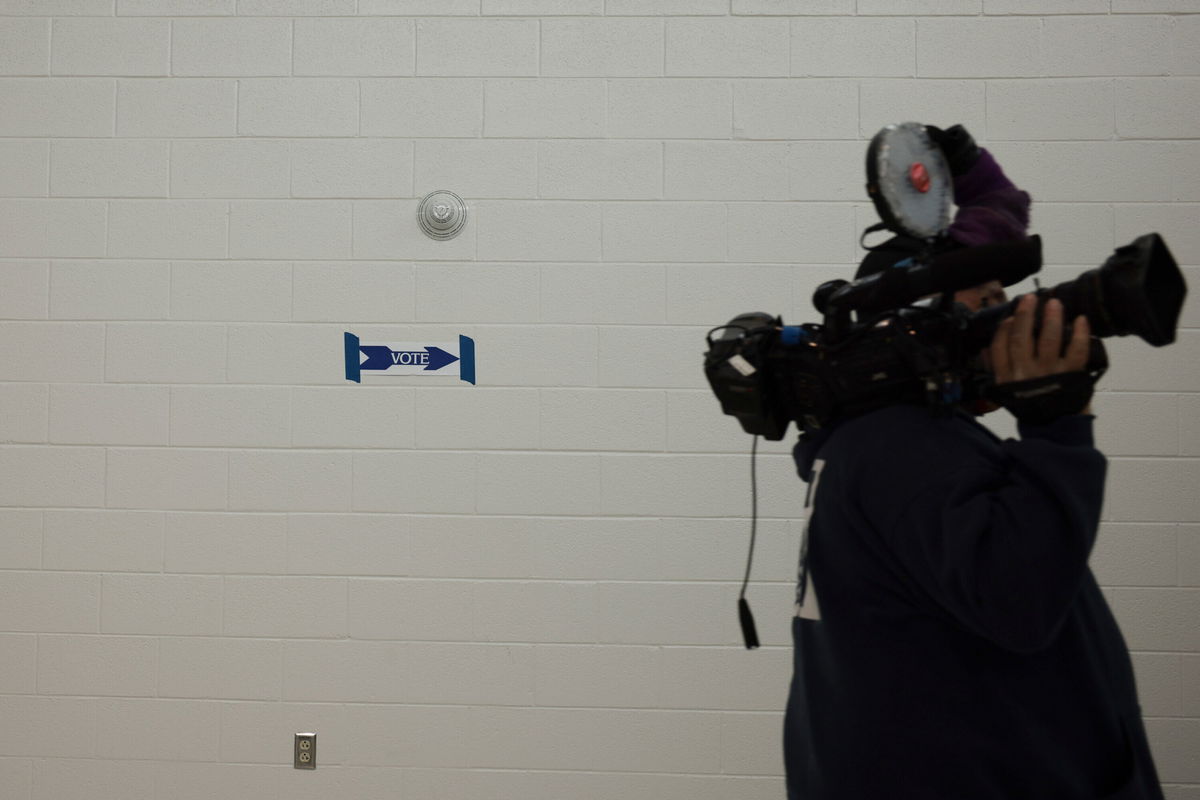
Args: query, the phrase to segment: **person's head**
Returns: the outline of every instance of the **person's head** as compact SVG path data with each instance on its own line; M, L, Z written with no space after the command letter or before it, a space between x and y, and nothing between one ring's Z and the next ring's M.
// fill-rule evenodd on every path
M898 236L871 251L861 263L855 275L856 279L882 271L919 253L921 249L921 243L908 237ZM991 280L973 287L959 290L954 293L954 300L964 305L972 312L1007 302L1008 297L1000 280ZM981 398L968 409L976 415L982 415L998 409L997 405ZM981 354L982 366L990 372L992 367L989 350L985 349Z
M1004 288L999 280L992 280L977 286L957 291L954 296L955 301L964 305L973 312L1005 303L1008 299Z

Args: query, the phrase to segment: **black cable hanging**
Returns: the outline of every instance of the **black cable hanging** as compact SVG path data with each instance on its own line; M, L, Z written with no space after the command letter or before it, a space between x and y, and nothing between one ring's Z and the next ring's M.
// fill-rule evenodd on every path
M753 616L745 596L750 576L756 538L757 508L756 463L759 435L754 435L752 443L751 466L752 514L750 544L745 574L738 601L738 614L746 648L750 650L759 648L759 641Z

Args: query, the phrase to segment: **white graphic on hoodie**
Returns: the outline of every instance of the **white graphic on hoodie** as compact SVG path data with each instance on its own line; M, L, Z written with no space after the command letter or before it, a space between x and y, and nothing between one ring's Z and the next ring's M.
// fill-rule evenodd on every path
M797 595L795 605L795 616L808 620L819 621L821 617L813 575L808 568L807 559L808 536L812 522L818 485L825 461L820 459L813 461L812 475L805 501L805 524L802 536Z

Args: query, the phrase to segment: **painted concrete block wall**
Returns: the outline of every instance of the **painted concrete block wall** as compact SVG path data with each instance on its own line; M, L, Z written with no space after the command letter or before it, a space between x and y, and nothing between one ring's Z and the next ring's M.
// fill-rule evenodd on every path
M780 723L789 672L788 623L803 496L783 443L765 446L760 465L760 544L751 594L766 647L744 652L733 613L748 535L748 437L720 413L699 371L704 331L747 309L812 320L808 297L820 281L852 274L859 231L874 219L862 191L864 145L879 126L908 119L967 126L1035 198L1034 227L1047 241L1046 281L1070 279L1140 233L1159 230L1200 287L1200 6L1191 0L0 0L0 795L11 800L235 798L780 798ZM1095 403L1111 473L1103 526L1093 561L1134 653L1146 721L1171 800L1200 796L1200 311L1194 288L1175 347L1110 340L1113 366ZM443 377L344 380L342 332L371 341L477 341L478 386ZM471 207L465 233L448 243L425 239L414 222L417 199L436 188L458 192ZM290 768L292 733L318 732L319 769Z

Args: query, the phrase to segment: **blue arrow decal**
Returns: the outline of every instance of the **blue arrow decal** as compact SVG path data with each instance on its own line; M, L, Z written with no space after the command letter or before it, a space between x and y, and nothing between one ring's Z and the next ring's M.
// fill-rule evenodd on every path
M427 371L440 369L459 360L460 358L436 346L427 346L419 350L394 350L384 345L360 345L359 350L368 358L360 364L360 370L386 370L394 366L420 367Z
M391 349L386 346L380 345L363 345L358 348L362 354L367 356L366 360L361 362L360 370L385 370L393 365L391 354Z
M435 346L428 346L424 349L428 355L428 364L425 368L426 371L440 369L459 360L459 357L451 354Z

